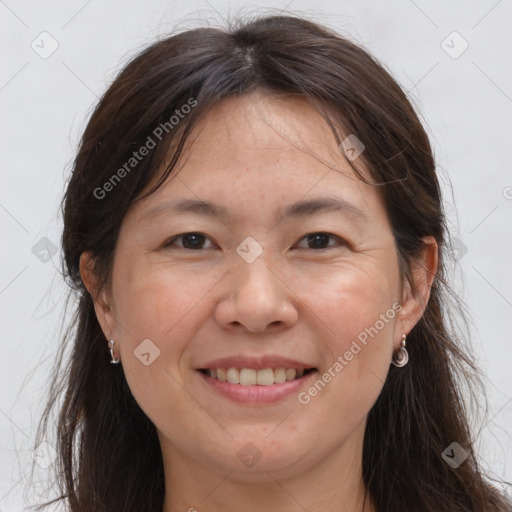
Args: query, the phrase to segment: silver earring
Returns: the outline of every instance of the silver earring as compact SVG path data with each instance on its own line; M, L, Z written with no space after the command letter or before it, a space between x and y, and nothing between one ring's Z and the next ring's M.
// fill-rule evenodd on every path
M409 357L408 353L406 349L406 334L403 334L401 342L401 346L399 350L393 355L391 363L397 367L403 367L408 363Z
M115 341L112 339L113 340L109 340L109 345L111 357L111 359L110 363L113 364L119 364L120 360L118 357L117 360L114 356L114 352L113 349Z

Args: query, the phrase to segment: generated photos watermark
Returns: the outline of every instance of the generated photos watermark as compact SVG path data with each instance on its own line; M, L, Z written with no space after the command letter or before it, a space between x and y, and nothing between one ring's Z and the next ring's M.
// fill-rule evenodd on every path
M381 313L378 320L371 326L366 328L357 335L357 340L353 340L349 349L343 355L339 355L334 362L315 382L307 391L302 391L298 396L298 400L301 404L305 405L310 403L313 397L317 396L320 391L324 389L329 382L339 374L362 349L361 345L367 346L369 336L372 340L396 315L402 308L401 304L395 302L385 313Z
M199 103L193 98L189 98L189 100L178 109L175 109L174 114L170 117L168 121L160 123L147 138L145 142L137 151L133 151L132 155L104 184L100 187L95 188L93 192L94 197L99 200L103 200L107 195L110 192L154 149L163 138L165 134L169 134L192 110Z

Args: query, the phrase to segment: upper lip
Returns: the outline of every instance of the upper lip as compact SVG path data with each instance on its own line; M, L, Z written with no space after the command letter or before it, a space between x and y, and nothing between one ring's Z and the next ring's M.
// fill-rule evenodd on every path
M259 370L270 368L284 368L305 369L303 370L314 368L314 365L305 363L295 360L275 355L265 355L257 357L241 355L240 355L216 359L198 367L195 369L238 368L245 368Z

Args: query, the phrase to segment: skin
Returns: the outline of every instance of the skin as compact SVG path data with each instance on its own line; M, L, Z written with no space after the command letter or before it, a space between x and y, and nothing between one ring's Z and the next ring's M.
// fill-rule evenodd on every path
M362 449L367 415L382 389L394 350L398 350L403 333L409 333L424 311L437 265L437 246L433 238L426 238L427 247L413 268L417 293L401 281L393 235L378 189L358 180L321 116L300 97L274 97L260 92L221 101L203 118L187 157L159 190L131 207L122 224L113 262L112 288L95 294L96 314L107 339L113 339L133 396L157 428L164 458L166 495L163 512L194 510L252 510L375 512L368 498L363 510ZM308 404L301 404L296 393L272 405L235 404L209 388L193 369L217 358L240 354L275 354L303 361L325 373L360 334L395 304L401 304L401 309ZM279 209L297 200L334 195L355 204L368 218L340 211L326 212L299 218L283 218ZM156 205L179 198L203 199L225 206L231 217L224 219L165 211L143 218ZM263 247L263 253L250 265L236 253L236 247L249 235ZM142 340L150 338L161 354L147 367L133 354ZM252 467L245 467L236 454L248 441L256 447L262 458ZM93 293L95 281L91 254L81 255L81 274L88 289ZM180 238L167 248L164 243L182 233L204 233L197 250L184 248L189 239ZM318 232L333 234L315 246L305 235Z

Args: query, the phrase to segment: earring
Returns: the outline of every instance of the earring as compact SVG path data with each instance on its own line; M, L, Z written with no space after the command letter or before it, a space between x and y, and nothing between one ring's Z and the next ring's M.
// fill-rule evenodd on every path
M408 363L409 357L408 353L406 349L406 334L403 334L401 342L401 346L399 350L393 355L391 363L397 367L403 367Z
M113 349L115 341L112 339L113 340L109 340L109 345L110 349L111 359L110 363L113 364L119 364L120 360L118 357L117 359L114 357L114 353Z

